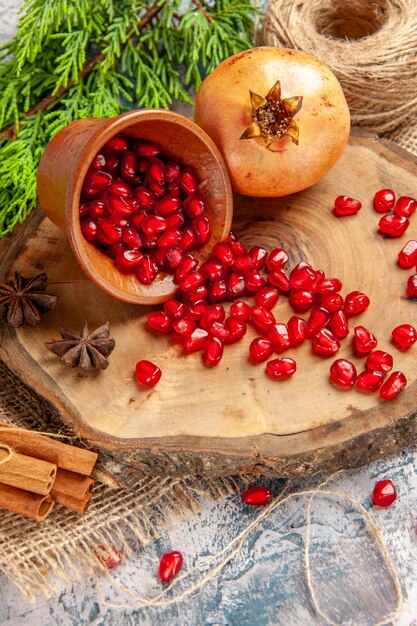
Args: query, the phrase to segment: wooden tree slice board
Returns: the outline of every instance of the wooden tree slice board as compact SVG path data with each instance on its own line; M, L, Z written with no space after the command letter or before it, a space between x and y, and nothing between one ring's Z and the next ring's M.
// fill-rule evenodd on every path
M417 215L403 238L390 240L377 235L378 216L371 207L374 191L391 185L400 195L416 195L417 165L412 157L388 143L366 137L353 136L343 156L330 173L316 187L283 199L236 198L234 228L246 245L282 246L291 254L291 266L303 259L343 281L343 294L358 288L370 296L372 304L364 314L351 320L350 325L363 324L377 336L380 347L394 354L395 368L405 372L409 381L406 391L393 402L382 402L376 394L365 394L353 389L344 393L328 383L330 360L312 355L310 341L286 354L297 359L298 369L292 380L272 381L264 374L264 363L254 367L247 360L248 344L256 334L251 328L242 342L227 347L222 362L214 369L203 367L200 352L184 357L178 345L173 345L167 337L152 335L144 326L147 309L112 299L90 282L79 268L63 234L49 221L36 214L3 249L2 278L16 269L29 277L45 269L51 282L50 291L59 295L59 303L38 328L22 328L16 331L3 327L0 357L16 374L61 412L62 419L96 447L105 451L113 471L117 460L130 465L131 473L224 475L242 470L257 470L273 475L294 475L360 465L417 441L417 348L401 353L390 344L390 330L400 323L417 323L417 302L406 299L405 286L410 271L398 269L396 255L407 240L417 237ZM82 379L75 370L62 368L58 359L44 347L44 342L59 338L58 327L80 330L86 318L92 329L108 320L117 345L107 370ZM146 358L160 365L164 376L154 389L140 389L132 376L137 360ZM338 219L331 212L334 198L342 193L361 199L364 209L356 216ZM287 321L293 312L283 296L274 311L278 321ZM350 336L336 356L352 358ZM363 369L364 360L353 358L359 370Z

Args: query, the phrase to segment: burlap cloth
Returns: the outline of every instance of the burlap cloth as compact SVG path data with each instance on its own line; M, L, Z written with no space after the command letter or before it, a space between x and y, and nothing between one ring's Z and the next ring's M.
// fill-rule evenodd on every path
M70 583L84 575L95 574L100 566L94 554L94 547L100 544L116 546L124 555L128 556L133 542L142 545L157 538L159 529L177 519L183 519L199 510L199 498L204 497L217 498L225 496L241 488L242 478L245 483L247 476L216 479L200 477L176 478L162 477L141 479L131 490L114 490L102 484L97 484L91 506L84 516L80 516L57 506L47 520L39 525L12 514L0 510L0 569L30 600L39 595L49 596L57 592L58 581ZM20 381L0 361L0 420L5 421L41 431L65 433L65 429L59 426L59 417L50 405L46 403ZM417 155L417 116L406 125L391 133L390 138L404 148Z

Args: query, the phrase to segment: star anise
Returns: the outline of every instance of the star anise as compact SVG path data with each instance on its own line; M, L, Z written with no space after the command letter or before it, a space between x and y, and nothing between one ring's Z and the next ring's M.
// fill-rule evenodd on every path
M21 327L25 322L30 325L34 326L39 324L41 320L42 314L52 309L55 305L58 297L55 295L45 293L47 286L47 274L43 273L33 278L29 279L24 277L19 273L15 271L15 280L4 283L0 283L0 318L6 321L8 325L14 328Z
M61 340L45 343L45 346L55 354L59 356L62 364L69 367L80 367L82 372L86 375L92 369L106 369L109 364L107 358L111 353L115 346L115 340L109 338L110 330L110 326L108 322L98 328L94 332L90 332L86 321L82 331L79 335L69 330L60 328Z

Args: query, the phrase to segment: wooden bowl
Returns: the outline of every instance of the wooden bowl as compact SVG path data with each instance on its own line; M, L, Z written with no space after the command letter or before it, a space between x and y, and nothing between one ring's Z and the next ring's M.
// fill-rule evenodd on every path
M199 189L205 198L212 231L211 241L196 255L203 260L208 257L215 243L225 238L229 233L233 215L231 186L224 161L218 149L208 135L190 120L176 113L157 109L145 109L126 113L112 119L90 118L75 121L64 128L50 141L40 161L37 179L39 202L46 215L65 232L78 262L89 278L110 295L127 302L139 304L157 304L171 297L177 288L171 275L160 273L152 285L142 285L133 274L124 275L116 269L111 259L85 240L81 233L79 215L80 196L83 182L93 158L104 144L117 133L123 132L133 137L157 142L166 155L193 168L199 180Z

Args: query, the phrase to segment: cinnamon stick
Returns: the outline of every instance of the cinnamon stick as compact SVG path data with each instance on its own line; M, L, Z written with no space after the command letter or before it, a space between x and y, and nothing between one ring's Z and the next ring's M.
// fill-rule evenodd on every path
M84 513L87 509L91 501L93 493L89 492L84 498L80 499L74 497L67 494L60 493L55 491L52 497L56 502L69 509L80 514Z
M5 423L0 423L0 441L4 442L18 452L35 458L44 460L54 464L61 468L86 475L90 475L98 457L97 453L63 443L55 439L40 435L35 432L21 428Z
M92 478L66 470L58 468L54 484L51 492L52 498L57 493L70 496L79 499L83 499L91 492L94 482Z
M0 507L7 510L38 522L42 522L50 513L54 507L55 503L49 495L44 496L36 494L3 484L0 484Z
M49 462L14 452L10 457L6 450L0 448L0 462L8 457L7 462L0 463L0 483L28 491L36 494L47 495L51 490L56 476L57 466Z

